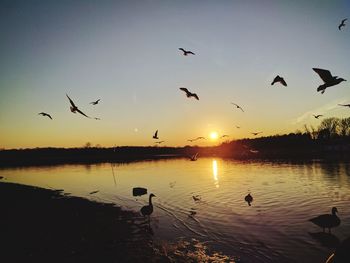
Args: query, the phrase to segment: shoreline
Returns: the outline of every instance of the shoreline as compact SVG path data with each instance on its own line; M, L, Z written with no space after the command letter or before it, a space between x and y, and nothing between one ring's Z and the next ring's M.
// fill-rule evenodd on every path
M135 212L123 210L119 207L109 204L99 203L82 198L62 195L59 190L49 190L41 188L11 183L0 182L0 208L1 212L0 221L1 230L0 241L1 245L0 262L150 262L156 257L152 243L152 238L147 231L146 219Z

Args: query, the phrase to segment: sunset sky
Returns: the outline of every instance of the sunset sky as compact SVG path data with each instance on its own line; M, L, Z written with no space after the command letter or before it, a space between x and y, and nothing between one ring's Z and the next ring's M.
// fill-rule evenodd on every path
M210 133L215 131L220 135L227 134L233 139L252 137L251 132L262 131L265 136L302 130L305 124L316 126L322 121L314 119L311 114L322 114L326 117L350 117L350 109L337 106L338 103L350 103L350 2L346 1L174 1L86 1L11 1L0 2L0 148L55 147L79 147L89 142L103 146L124 145L154 145L153 133L158 129L160 140L164 140L166 146L181 146L189 144L186 140L200 136L209 137ZM323 95L315 91L322 81L312 67L328 69L334 74L349 80L328 89ZM81 115L70 113L66 92L84 113L102 120L89 119ZM187 97L178 87L185 87L198 94L200 101ZM284 87L279 84L270 85L277 73L287 81L289 87ZM220 140L199 141L197 145L216 145ZM195 56L183 56L179 47L195 52ZM342 31L338 31L339 22L345 18L349 19ZM53 121L37 114L43 111L52 115ZM245 112L235 109L230 102L240 104ZM100 104L94 106L88 103L101 98Z

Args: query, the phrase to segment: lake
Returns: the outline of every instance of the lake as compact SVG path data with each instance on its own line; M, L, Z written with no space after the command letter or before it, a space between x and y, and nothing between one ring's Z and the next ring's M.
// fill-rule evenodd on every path
M196 162L181 158L177 159L123 163L109 163L86 165L64 165L45 167L8 168L0 170L0 176L4 177L4 181L55 189L63 189L65 193L102 202L111 202L127 210L139 211L142 206L148 203L148 195L137 197L132 196L132 187L144 187L157 196L153 199L154 209L150 223L154 239L160 242L174 242L195 238L213 250L232 257L239 262L324 262L339 242L350 236L350 162L326 162L318 160L303 163L295 162L240 161L216 158L199 158ZM321 229L307 220L321 214L330 213L333 206L338 208L341 225L333 229L331 234L323 234ZM244 199L249 192L254 199L250 207Z

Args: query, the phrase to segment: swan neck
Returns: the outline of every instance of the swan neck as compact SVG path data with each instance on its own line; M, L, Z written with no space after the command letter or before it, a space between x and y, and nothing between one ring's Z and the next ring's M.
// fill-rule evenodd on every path
M149 205L152 205L152 196L149 196Z

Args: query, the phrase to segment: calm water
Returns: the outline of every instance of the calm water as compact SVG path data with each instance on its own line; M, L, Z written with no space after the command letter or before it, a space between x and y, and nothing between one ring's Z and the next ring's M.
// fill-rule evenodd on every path
M150 220L155 239L175 242L180 238L195 238L203 242L213 250L240 259L240 262L324 262L337 243L350 235L350 163L327 163L316 161L302 164L261 162L243 162L214 158L201 158L194 162L184 159L137 162L126 164L68 165L40 168L1 169L0 175L5 177L6 181L49 188L62 189L67 193L99 201L112 202L125 208L137 211L148 202L148 196L132 197L132 188L138 186L147 188L149 193L154 193L157 197L153 199L155 209ZM331 206L337 206L342 222L340 226L332 230L332 235L324 237L320 229L307 220L319 214L330 213ZM249 191L254 199L251 207L244 201L244 197ZM202 200L196 201L191 197L198 195ZM100 191L92 196L88 194L96 190Z

